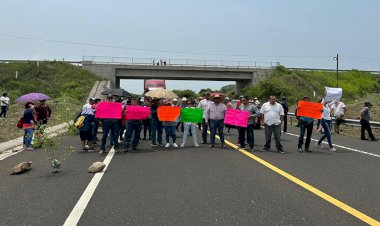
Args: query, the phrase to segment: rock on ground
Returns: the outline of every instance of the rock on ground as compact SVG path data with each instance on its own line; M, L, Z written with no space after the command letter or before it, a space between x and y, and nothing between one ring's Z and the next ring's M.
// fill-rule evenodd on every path
M32 168L31 167L32 162L22 162L18 164L11 169L11 175L18 174L20 174L26 171L28 171Z
M106 165L102 162L95 162L89 167L88 171L91 173L95 173L100 172L104 169Z

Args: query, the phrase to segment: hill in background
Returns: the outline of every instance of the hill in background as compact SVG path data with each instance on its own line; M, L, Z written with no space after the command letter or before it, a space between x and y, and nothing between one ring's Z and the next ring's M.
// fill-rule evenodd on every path
M23 131L16 127L17 121L21 116L24 108L23 104L15 103L15 100L21 95L32 92L37 92L44 93L52 98L47 103L52 109L53 113L49 125L56 125L74 118L81 108L89 94L95 81L102 79L93 74L76 66L66 63L53 61L49 62L18 62L4 63L0 64L0 95L7 91L12 103L9 110L7 119L0 119L0 142L5 141L22 136ZM16 71L18 71L18 75L16 79Z

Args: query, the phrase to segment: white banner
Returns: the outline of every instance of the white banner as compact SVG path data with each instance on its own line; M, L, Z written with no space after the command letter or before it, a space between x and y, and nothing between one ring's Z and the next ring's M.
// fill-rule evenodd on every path
M342 88L335 88L329 87L325 87L326 93L325 100L328 101L336 101L341 99L342 95Z

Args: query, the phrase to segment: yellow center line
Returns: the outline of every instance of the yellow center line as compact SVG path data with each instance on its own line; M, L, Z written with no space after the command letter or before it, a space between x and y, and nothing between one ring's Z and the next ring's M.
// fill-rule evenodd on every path
M282 170L266 161L243 149L239 149L239 147L231 142L225 139L225 143L247 156L277 173L314 194L334 205L357 218L370 225L380 225L379 221L359 211L327 194L320 190L301 180ZM221 138L216 135L217 140ZM208 131L209 135L211 133Z

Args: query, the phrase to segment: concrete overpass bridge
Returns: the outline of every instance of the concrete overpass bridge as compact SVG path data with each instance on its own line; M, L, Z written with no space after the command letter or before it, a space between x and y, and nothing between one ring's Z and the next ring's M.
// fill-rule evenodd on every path
M183 60L173 59L165 60L166 64L157 65L157 60L153 66L153 58L109 58L108 61L103 60L99 60L95 57L84 57L82 64L83 69L88 70L101 77L110 80L113 87L120 88L120 79L154 79L177 80L190 80L213 81L235 81L238 94L244 87L255 84L264 77L270 75L272 71L279 63L277 62L266 62L266 66L258 66L258 62L242 61L219 61L197 60L191 60L187 59Z

